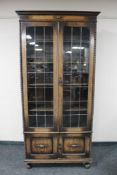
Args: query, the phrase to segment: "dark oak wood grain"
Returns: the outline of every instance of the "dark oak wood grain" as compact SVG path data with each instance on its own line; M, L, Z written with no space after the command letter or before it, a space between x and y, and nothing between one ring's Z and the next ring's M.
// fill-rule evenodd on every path
M81 163L86 164L86 167L89 167L89 164L93 161L90 157L91 149L92 127L93 114L94 92L95 67L96 47L96 23L97 15L101 12L79 11L16 11L20 18L20 24L21 64L21 71L22 93L23 114L24 130L25 152L26 157L25 161L28 166L26 167L31 167L31 164L44 163ZM53 111L53 127L29 127L29 108L28 85L28 77L27 70L28 72L27 63L27 54L26 31L27 27L48 27L50 26L53 30L53 46L52 50L53 54L52 56L53 70L53 109L48 109L49 112ZM90 32L89 49L89 71L88 88L87 125L84 127L63 127L63 119L64 101L63 86L64 88L63 77L64 51L63 47L64 39L63 33L64 27L88 27ZM42 112L48 110L43 108L39 110ZM37 64L43 64L37 62ZM78 111L75 108L74 111ZM34 112L34 109L31 111ZM37 118L37 112L36 115Z

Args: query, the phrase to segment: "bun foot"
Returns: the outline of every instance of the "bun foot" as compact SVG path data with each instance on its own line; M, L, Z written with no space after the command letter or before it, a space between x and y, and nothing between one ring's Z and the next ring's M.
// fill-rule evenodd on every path
M26 165L27 169L31 169L32 168L32 164L28 163Z

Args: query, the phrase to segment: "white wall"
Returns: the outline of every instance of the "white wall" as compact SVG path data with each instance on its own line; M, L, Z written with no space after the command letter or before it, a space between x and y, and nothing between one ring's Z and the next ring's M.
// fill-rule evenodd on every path
M31 1L23 0L18 1L14 0L0 0L0 80L1 84L0 89L0 140L6 140L23 141L22 112L21 102L20 87L20 80L19 49L19 27L18 18L16 14L15 15L15 10L60 10L99 11L103 13L98 17L97 30L97 41L96 76L95 99L94 115L93 136L93 141L117 141L117 134L116 130L117 118L117 65L117 55L116 51L117 43L117 0L100 0L96 1L92 0L56 0L42 0L29 0Z

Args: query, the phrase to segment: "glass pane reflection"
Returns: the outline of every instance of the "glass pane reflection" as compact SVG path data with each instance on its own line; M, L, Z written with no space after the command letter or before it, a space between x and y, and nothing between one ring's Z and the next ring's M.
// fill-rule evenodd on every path
M87 125L87 109L88 93L88 89L89 69L89 39L90 35L88 27L64 27L64 42L63 40L64 48L64 54L63 77L64 81L63 94L63 127L86 127Z
M28 27L27 26L26 31L27 57L27 67L28 87L28 99L29 119L29 127L45 127L43 128L49 127L53 127L53 28L49 26L44 26L46 27L40 26L36 26L34 27Z

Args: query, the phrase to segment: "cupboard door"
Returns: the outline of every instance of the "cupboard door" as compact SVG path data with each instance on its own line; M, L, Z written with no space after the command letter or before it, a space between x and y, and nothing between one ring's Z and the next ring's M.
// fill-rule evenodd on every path
M53 158L57 158L57 138L58 136L54 134L27 134L25 138L26 150L27 150L26 154L27 158L34 158L38 159L51 158L49 159Z
M56 96L57 98L57 91L55 91L56 87L56 76L57 78L56 71L56 36L56 25L53 23L42 22L34 23L36 22L28 23L24 22L26 23L22 23L22 47L23 45L22 53L22 57L23 79L23 88L24 104L24 108L25 126L28 130L35 131L55 131L57 127L56 126L57 113L56 111L57 101L55 97Z
M82 23L83 24L68 22L70 23L64 23L64 25L61 25L60 36L61 34L61 44L62 46L60 51L61 53L61 60L60 71L59 76L62 80L62 84L63 85L59 84L59 90L62 100L63 104L61 109L60 107L61 124L62 130L65 131L82 131L89 127L88 124L88 105L89 97L91 101L91 99L89 96L89 85L91 82L90 78L89 80L89 76L90 68L89 70L90 58L90 27Z
M88 157L90 152L90 141L91 139L89 135L85 134L69 134L65 133L67 134L62 134L60 135L59 144L59 152L61 156L61 158L69 158Z

